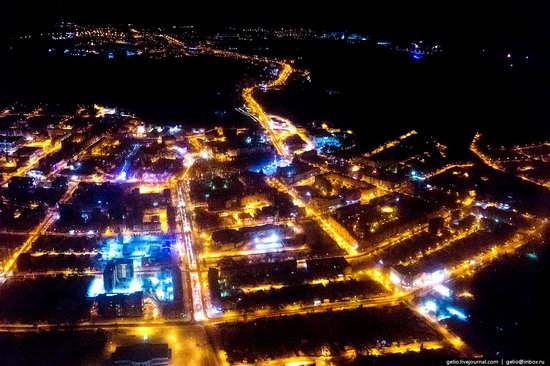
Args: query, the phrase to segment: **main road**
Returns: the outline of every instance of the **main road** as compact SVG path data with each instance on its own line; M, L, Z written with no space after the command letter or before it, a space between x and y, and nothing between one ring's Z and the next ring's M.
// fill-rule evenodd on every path
M205 319L205 311L202 299L202 291L197 260L193 245L192 224L189 218L188 205L189 200L188 191L188 184L186 180L177 181L176 187L177 191L177 205L181 229L181 233L178 237L180 244L180 253L182 261L182 272L183 280L187 279L187 286L191 292L188 297L191 299L193 308L193 319L196 321L201 321Z
M254 99L254 92L261 86L257 85L252 87L244 88L242 92L243 98L248 109L251 113L254 119L258 121L267 133L273 145L281 157L286 158L292 157L291 155L284 146L274 131L271 125L271 119L260 104ZM286 62L279 62L280 68L277 79L273 80L265 86L266 89L279 87L285 85L293 71L292 66Z

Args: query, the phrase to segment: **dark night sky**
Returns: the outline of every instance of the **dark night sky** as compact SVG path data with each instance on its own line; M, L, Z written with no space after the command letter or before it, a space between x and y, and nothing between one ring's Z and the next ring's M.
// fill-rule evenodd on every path
M447 1L432 2L414 1L327 1L325 6L313 1L225 1L220 4L210 1L178 1L156 0L145 1L129 0L53 0L33 1L19 0L3 4L0 13L2 27L11 30L39 29L52 23L61 18L78 22L90 23L194 24L207 26L248 24L281 25L303 25L326 28L346 27L369 32L448 39L457 41L468 39L531 42L550 39L550 28L547 23L550 18L550 5L527 0L511 1Z

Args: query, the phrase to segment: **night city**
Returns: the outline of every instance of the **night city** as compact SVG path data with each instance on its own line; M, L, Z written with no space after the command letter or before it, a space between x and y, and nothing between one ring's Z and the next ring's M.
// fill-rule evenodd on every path
M550 361L547 334L550 318L547 301L550 255L550 5L508 1L495 6L464 3L441 4L269 3L204 3L179 10L186 4L161 0L143 6L134 1L58 0L2 5L0 32L0 321L0 365L358 366L543 365Z

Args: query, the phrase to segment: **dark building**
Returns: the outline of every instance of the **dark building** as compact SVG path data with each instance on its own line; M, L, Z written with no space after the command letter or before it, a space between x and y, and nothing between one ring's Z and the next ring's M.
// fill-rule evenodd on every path
M68 178L63 176L57 176L52 182L52 189L57 190L66 190L68 187Z
M32 267L32 259L30 253L22 253L18 256L17 261L17 269L20 271L31 271Z
M335 276L344 274L349 265L348 261L343 257L332 257L330 258L322 258L308 259L305 261L305 265L304 269L309 273L316 276L321 275L331 276Z
M245 236L244 231L240 230L227 229L223 229L218 231L213 232L212 237L212 241L214 246L219 249L233 249L238 247L244 244Z
M116 365L141 366L153 366L168 365L171 358L171 350L167 344L156 344L143 343L126 346L117 347L116 351L112 355L112 364Z
M439 234L443 231L444 227L444 218L440 217L437 217L429 219L428 223L429 227L428 228L430 233L434 235L438 235Z
M277 168L277 176L284 182L288 184L292 184L301 180L314 176L319 173L318 169L314 168L309 165L298 160L294 159L291 165L286 166Z
M8 188L12 191L17 191L26 192L30 190L33 186L34 181L33 179L29 177L24 177L16 176L11 178L8 184Z
M81 220L81 210L79 206L74 204L68 203L60 204L59 205L60 221L66 224L78 224Z
M297 272L297 263L295 259L273 262L244 263L240 261L229 260L222 260L220 267L220 274L222 278L230 278L236 281L244 281L248 283L250 280L255 281L255 279L268 277L275 278L283 276L290 276Z
M221 311L222 309L221 294L221 290L219 282L219 274L217 268L209 268L208 273L208 279L209 287L211 295L211 304L216 310Z
M120 317L142 317L143 299L143 292L136 292L131 294L102 294L97 297L98 312L101 317L111 318Z

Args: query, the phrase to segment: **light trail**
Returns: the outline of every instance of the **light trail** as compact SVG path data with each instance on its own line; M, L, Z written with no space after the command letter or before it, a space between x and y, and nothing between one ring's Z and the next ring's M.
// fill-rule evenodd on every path
M381 152L385 150L396 146L400 144L402 140L403 140L413 135L415 135L418 133L414 130L412 130L398 137L397 139L389 141L382 145L376 148L370 152L364 154L363 156L368 158Z
M479 149L477 145L482 135L480 133L476 133L470 145L470 150L474 153L488 166L489 166L494 169L500 171L505 172L505 170L496 162L492 160L489 156L485 154Z
M452 332L445 326L441 324L435 319L428 314L422 307L415 305L409 302L405 302L409 307L412 310L417 314L421 316L426 322L429 325L436 331L454 348L463 356L468 357L479 357L460 337L456 335Z
M242 96L248 109L266 131L273 145L281 157L289 158L290 154L283 145L272 128L270 121L272 121L259 103L253 98L253 92L260 87L257 85L253 87L244 88L242 92ZM266 85L266 88L275 88L286 84L289 77L293 71L293 67L288 63L282 61L279 65L283 68L279 71L278 78Z
M282 141L286 137L293 135L297 135L305 142L307 146L305 149L306 151L314 149L315 145L305 131L305 129L295 127L292 122L288 119L280 116L274 115L269 115L270 126L274 121L280 121L286 125L281 129L289 136L283 135L278 137L278 140Z
M474 163L465 163L463 164L451 164L445 165L445 166L430 173L425 174L426 179L427 178L431 178L452 169L460 169L458 168L464 169L468 168L473 167Z
M55 209L49 208L45 217L34 229L29 232L29 237L16 251L8 261L4 267L3 272L0 277L6 278L9 274L16 262L18 258L21 254L30 250L38 238L46 232L48 228L55 218ZM64 203L68 201L72 196L76 189L78 185L74 183L72 183L62 198L61 197L60 203Z
M271 186L282 192L289 194L293 199L297 203L301 206L306 208L306 214L311 217L330 238L334 240L339 247L346 252L347 255L357 255L358 244L349 233L346 237L341 233L336 230L330 220L326 217L314 207L301 199L294 187L287 185L275 178L268 178L267 181Z
M434 248L425 250L415 257L405 261L401 261L400 264L404 266L408 266L418 262L421 258L428 256L445 248L460 240L464 239L468 237L481 230L481 226L479 220L476 220L473 226L462 232L461 232L454 236L437 244Z
M21 176L25 175L30 171L36 168L39 164L42 158L43 158L60 150L62 146L60 141L56 141L54 144L50 144L48 147L44 147L42 151L38 155L31 158L26 165L19 168L14 172L4 174L0 183L0 187L1 186L7 183L11 177L17 176Z
M177 206L179 210L179 215L181 222L181 233L178 238L180 249L180 254L187 267L190 283L191 296L193 311L193 317L195 321L205 321L205 313L203 303L203 299L200 275L198 271L198 266L193 246L192 227L187 210L188 206L186 203L190 201L186 188L188 184L183 180L176 183L177 197ZM190 164L183 173L182 178L187 174L191 166ZM186 278L186 272L182 269L182 277Z
M288 247L284 247L273 249L268 248L264 249L248 249L229 251L222 251L204 252L199 255L200 259L211 259L227 257L243 256L247 256L264 254L276 252L279 253L288 252L303 251L307 249L307 246L303 245L302 246Z
M426 223L412 228L399 234L385 240L374 245L367 249L363 252L352 255L345 256L349 259L361 258L361 260L371 257L376 254L394 245L398 244L403 241L409 239L426 231L428 224Z
M496 170L506 173L513 174L513 173L507 171L501 163L492 158L488 155L480 150L478 146L479 141L482 135L480 133L476 133L470 145L470 149L473 153L477 155L480 160L488 166ZM550 182L546 181L539 181L522 174L516 174L514 175L523 180L537 185L545 188L550 190Z
M209 320L209 324L235 323L259 319L298 315L306 315L312 313L323 313L329 311L342 311L363 308L393 307L401 305L404 294L398 295L388 295L357 300L343 301L338 301L327 303L323 303L316 305L312 304L294 305L289 305L282 309L259 309L254 312L242 314L236 311L226 311L222 316L215 318Z
M448 270L448 272L451 276L455 277L471 276L478 270L495 260L506 254L512 254L536 238L541 238L548 225L548 219L543 220L537 220L533 226L529 229L521 230L510 239L500 245L491 247L491 248L463 261L454 267Z
M83 157L87 150L104 137L106 135L100 135L102 136L97 136L93 138L87 143L85 147L81 149L78 153L74 154L70 159L63 159L60 163L56 164L55 168L45 177L46 180L49 179L60 172L67 167L67 165L71 160L74 161L78 160Z
M44 233L46 229L52 221L54 217L54 211L51 209L49 209L45 217L34 229L29 232L29 236L27 240L21 245L11 257L3 268L3 272L0 276L4 278L8 276L10 271L12 270L18 258L22 253L27 252L31 249L35 241Z

